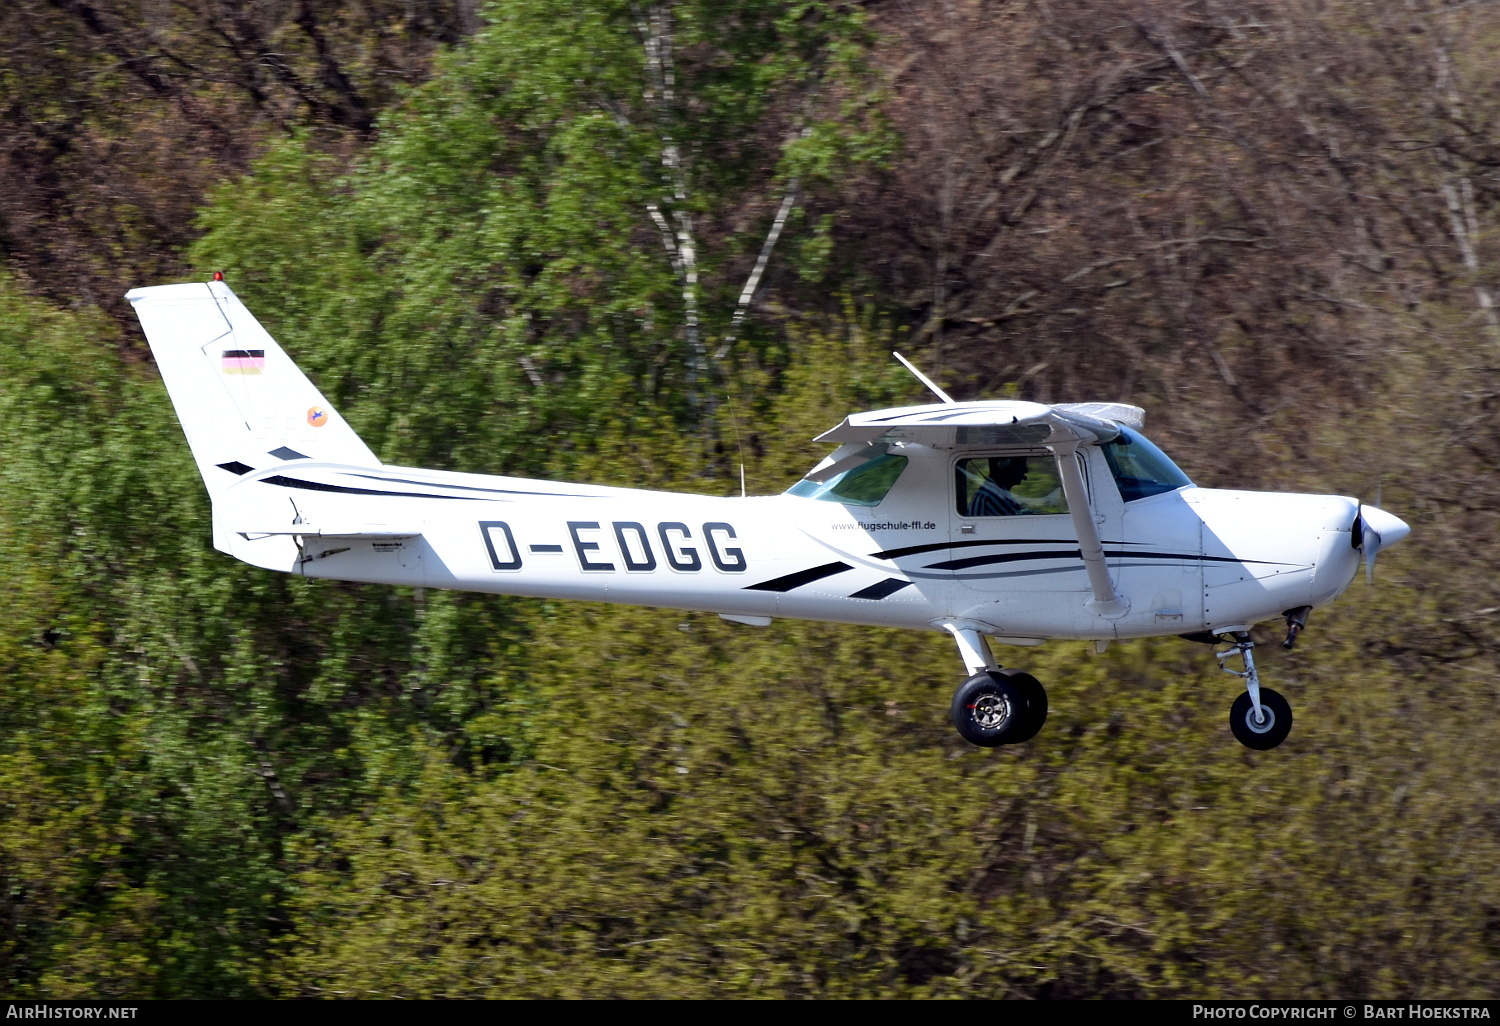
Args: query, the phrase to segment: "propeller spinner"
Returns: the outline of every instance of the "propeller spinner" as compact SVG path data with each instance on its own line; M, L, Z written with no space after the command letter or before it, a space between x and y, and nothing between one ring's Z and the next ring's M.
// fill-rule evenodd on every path
M1397 543L1408 535L1411 527L1398 517L1375 506L1361 505L1355 524L1355 533L1358 539L1357 547L1362 554L1368 583L1373 581L1373 570L1376 557L1381 550Z

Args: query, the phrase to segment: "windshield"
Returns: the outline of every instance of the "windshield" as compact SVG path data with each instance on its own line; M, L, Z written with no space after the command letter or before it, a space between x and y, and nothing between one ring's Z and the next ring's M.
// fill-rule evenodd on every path
M1192 484L1185 474L1159 449L1145 437L1128 428L1121 427L1119 436L1113 441L1101 446L1123 500L1127 502L1175 490Z
M815 499L862 506L876 506L883 500L907 464L907 457L886 453L858 465L823 482L802 479L788 490L789 494Z

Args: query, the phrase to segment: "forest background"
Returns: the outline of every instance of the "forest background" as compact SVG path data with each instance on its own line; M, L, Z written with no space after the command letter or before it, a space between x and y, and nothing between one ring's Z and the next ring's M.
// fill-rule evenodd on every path
M871 0L569 0L9 0L0 10L0 984L6 997L965 997L1492 997L1500 984L1500 868L1496 642L1500 323L1500 4L1321 0ZM384 460L389 462L725 494L782 491L822 454L809 439L852 410L924 399L887 353L899 347L962 399L1123 400L1148 409L1148 430L1200 484L1374 496L1413 525L1412 537L1313 623L1295 652L1263 647L1262 670L1298 711L1292 738L1271 753L1242 750L1226 729L1237 685L1197 646L1173 639L1092 648L1060 642L1015 656L1051 687L1052 719L1031 744L984 752L958 740L944 714L961 667L946 637L786 622L758 631L702 615L303 581L238 564L210 548L204 493L123 292L220 271Z

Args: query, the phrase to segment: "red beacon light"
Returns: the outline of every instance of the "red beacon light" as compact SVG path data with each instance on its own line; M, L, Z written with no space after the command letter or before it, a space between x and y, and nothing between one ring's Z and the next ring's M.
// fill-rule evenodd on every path
M222 271L214 271L212 276L212 280L219 282L224 281L224 275Z

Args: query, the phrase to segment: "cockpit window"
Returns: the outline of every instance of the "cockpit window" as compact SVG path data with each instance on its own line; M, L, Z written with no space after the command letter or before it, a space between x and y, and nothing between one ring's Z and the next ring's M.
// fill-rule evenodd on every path
M1193 483L1165 454L1146 438L1130 429L1122 427L1118 438L1101 447L1124 502L1128 502L1174 490Z
M820 500L839 502L847 505L876 506L885 498L907 464L907 457L885 453L860 464L823 482L802 479L788 490L789 494Z
M1060 514L1068 511L1056 459L1049 455L1016 455L960 459L956 466L957 511L961 517L980 517L1031 514Z

